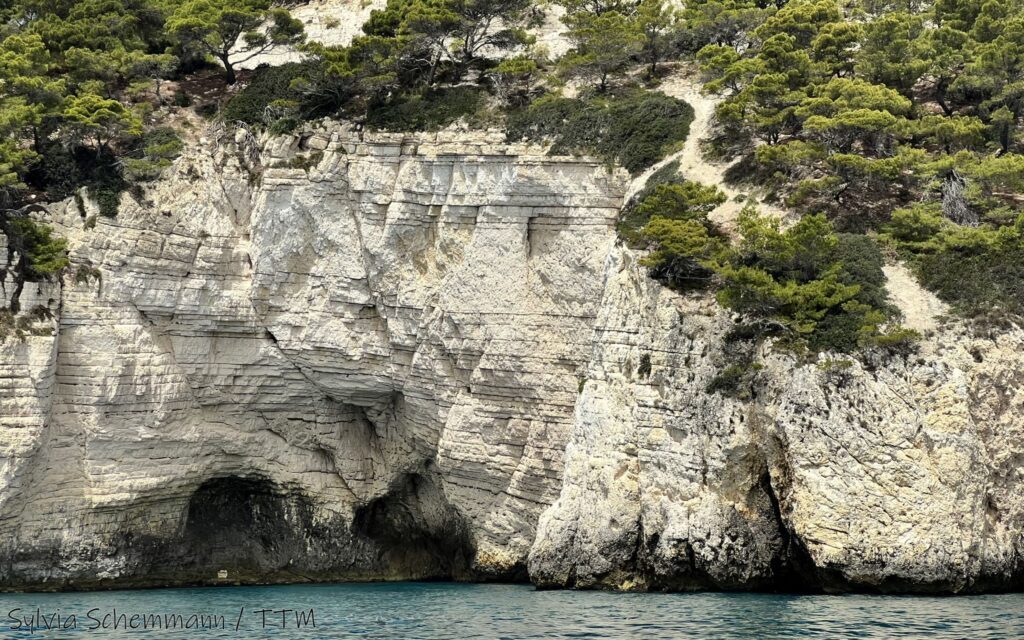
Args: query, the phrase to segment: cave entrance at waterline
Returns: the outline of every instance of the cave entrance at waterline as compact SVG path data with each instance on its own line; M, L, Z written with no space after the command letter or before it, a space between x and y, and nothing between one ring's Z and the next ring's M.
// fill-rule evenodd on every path
M203 582L283 582L317 580L376 579L407 579L418 580L471 578L471 563L475 554L465 522L446 497L435 473L410 473L397 479L388 492L356 509L352 520L343 517L326 523L315 518L313 502L301 492L286 490L264 476L231 476L209 479L196 489L188 501L181 541L176 554L182 561L180 569Z
M228 476L206 480L189 498L183 536L183 548L192 565L212 577L234 581L258 580L288 570L295 560L307 554L306 536L311 519L308 501L301 495L286 492L267 478L259 476L248 477Z
M383 575L388 578L426 580L466 579L472 577L470 566L475 553L465 522L455 508L449 503L434 473L408 473L397 480L388 493L357 509L352 527L353 532L360 538L370 541L374 546Z

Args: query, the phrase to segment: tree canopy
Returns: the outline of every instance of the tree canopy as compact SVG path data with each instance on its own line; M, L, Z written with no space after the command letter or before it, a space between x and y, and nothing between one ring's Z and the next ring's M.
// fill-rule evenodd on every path
M723 304L818 346L847 350L879 339L897 324L878 280L879 241L914 265L923 281L962 309L989 308L1017 290L1011 284L1023 206L1020 118L1024 117L1024 6L1020 0L694 0L558 0L568 53L555 60L530 35L551 5L529 0L388 0L345 47L305 41L303 25L271 0L24 0L0 6L0 193L7 208L25 204L29 195L53 199L86 193L105 215L114 215L123 193L157 177L183 146L165 119L172 99L183 108L192 100L179 81L173 96L161 93L162 81L223 73L223 96L202 105L225 119L286 133L307 119L338 116L378 130L439 129L460 120L471 126L503 126L510 140L547 143L553 153L592 153L639 174L679 147L694 115L689 106L656 90L663 73L696 61L707 93L720 96L708 151L735 162L729 176L803 217L786 229L751 210L744 213L734 238L709 222L708 213L724 203L722 191L664 170L624 211L619 228L625 240L645 251L654 276L679 289L714 287ZM956 291L936 273L956 266L989 265L985 282ZM243 63L285 46L299 53L300 61L241 73ZM59 259L26 249L25 278L48 278ZM38 246L60 246L27 229L31 217L14 216L23 221L3 227L14 238L40 238Z
M187 51L191 50L214 57L224 66L226 83L231 84L236 82L235 66L282 45L296 45L304 39L304 28L301 22L291 17L286 9L272 7L270 0L189 0L180 4L167 19L165 27L181 48Z

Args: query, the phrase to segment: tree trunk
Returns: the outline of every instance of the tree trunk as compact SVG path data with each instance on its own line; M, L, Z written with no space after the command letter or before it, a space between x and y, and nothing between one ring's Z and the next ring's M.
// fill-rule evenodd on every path
M236 73L232 64L231 64L227 55L223 55L219 57L225 69L225 81L227 85L232 85L236 83L237 79Z
M433 87L435 80L436 71L440 61L441 55L439 51L434 57L431 63L428 79L428 88Z
M10 300L9 309L11 313L16 314L21 311L20 296L24 289L28 264L27 258L23 254L19 262L18 268L15 269L13 276L15 287Z
M936 101L937 103L943 111L945 116L949 117L953 115L953 109L947 104L946 97L949 83L945 80L940 80L936 87Z

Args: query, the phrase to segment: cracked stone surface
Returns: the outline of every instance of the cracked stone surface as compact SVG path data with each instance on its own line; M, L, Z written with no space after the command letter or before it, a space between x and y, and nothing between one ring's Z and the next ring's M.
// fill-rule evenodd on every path
M1015 327L985 336L952 322L937 324L914 356L854 362L840 371L765 348L750 398L743 401L704 391L722 365L732 318L707 298L680 297L648 279L635 254L616 244L614 221L629 184L625 175L583 158L550 157L541 149L504 143L503 133L362 134L336 123L255 144L243 135L222 134L189 151L138 203L126 196L119 217L85 224L96 211L67 202L53 208L49 219L70 241L73 267L60 283L29 283L21 293L21 333L0 343L0 588L210 583L220 568L239 581L446 577L531 580L540 585L633 589L772 588L969 591L1019 587L1024 511L1019 462L1024 454L1023 332Z

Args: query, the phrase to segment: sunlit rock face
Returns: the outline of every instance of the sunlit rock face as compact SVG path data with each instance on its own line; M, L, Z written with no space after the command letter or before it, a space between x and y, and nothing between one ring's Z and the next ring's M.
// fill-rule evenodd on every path
M43 300L52 334L6 340L0 353L5 370L0 457L0 577L9 586L203 581L224 570L241 580L431 577L525 578L525 561L540 513L559 495L564 448L601 294L604 263L615 242L612 227L626 186L624 176L588 160L545 157L543 150L505 145L501 134L359 135L338 125L253 147L243 134L193 150L140 204L126 197L119 217L90 224L72 201L53 214L53 222L71 238L73 270L62 282L22 294L24 308Z
M611 254L584 388L577 402L573 431L566 451L563 489L557 502L542 515L529 563L531 578L540 585L637 589L762 589L903 592L964 592L1020 588L1024 497L1019 462L1024 441L1024 375L1020 368L1024 331L1004 327L983 336L952 323L923 340L918 353L905 357L866 357L836 366L836 355L808 363L784 352L761 349L762 367L743 400L706 392L735 345L728 339L735 320L706 298L682 298L649 280L631 253Z
M49 220L70 240L72 267L59 283L30 283L17 293L21 309L0 349L0 588L59 588L234 582L424 578L531 580L545 587L648 589L763 589L971 591L1019 587L1024 508L1018 470L1024 444L1024 332L1008 327L983 336L947 322L910 357L868 358L838 369L763 346L763 366L743 399L706 391L727 360L734 320L707 296L682 297L649 280L637 254L617 244L614 223L628 185L626 175L584 158L550 157L542 149L506 144L502 133L365 134L332 123L294 136L254 141L243 132L211 133L138 201L126 195L118 218L106 219L70 201L53 209ZM16 291L7 275L2 288L8 304Z

